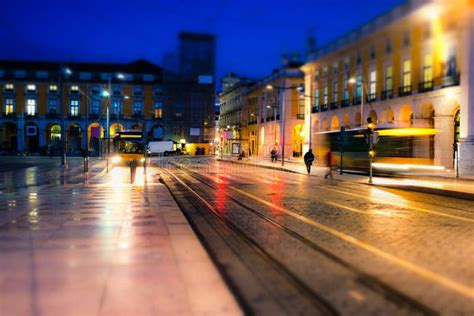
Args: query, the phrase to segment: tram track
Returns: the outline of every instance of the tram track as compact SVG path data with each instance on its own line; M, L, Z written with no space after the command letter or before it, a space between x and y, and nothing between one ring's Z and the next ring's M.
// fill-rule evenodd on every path
M241 195L237 198L226 193L226 198L240 207L240 209L245 210L282 233L296 240L313 251L318 253L355 276L355 279L358 284L382 299L388 301L408 314L427 315L436 315L437 312L420 302L406 295L374 276L368 274L362 271L354 265L315 243L294 230L262 213L244 203L246 199L245 195ZM212 191L217 189L214 185L209 183L206 178L195 171L185 168L180 171L185 171L185 175L178 175L166 169L166 172L187 190L193 192L193 195L206 204L206 208L227 225L235 231L262 253L279 268L280 273L284 273L307 297L311 297L328 309L322 312L324 314L338 314L339 310L335 307L333 307L298 276L272 255L259 245L259 243L221 214L204 198L205 192L197 192L197 190L203 190L202 186ZM195 181L186 180L186 177L191 177ZM192 186L200 186L199 188L193 189ZM174 166L180 168L179 164Z

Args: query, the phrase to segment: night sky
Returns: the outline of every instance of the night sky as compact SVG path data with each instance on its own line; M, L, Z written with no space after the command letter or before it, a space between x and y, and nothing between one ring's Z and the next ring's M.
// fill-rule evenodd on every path
M177 33L182 30L214 33L218 36L217 55L217 77L231 71L253 78L267 75L279 65L281 52L305 52L307 34L314 34L319 45L326 43L380 14L405 1L402 0L294 0L290 1L270 0L222 0L166 1L136 0L132 1L102 0L56 1L21 0L15 1L2 1L0 20L0 59L27 59L40 60L128 62L142 57L161 65L163 53L174 49L177 44Z

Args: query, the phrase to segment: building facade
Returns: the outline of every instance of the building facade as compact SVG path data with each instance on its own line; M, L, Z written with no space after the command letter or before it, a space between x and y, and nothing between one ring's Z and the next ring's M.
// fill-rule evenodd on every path
M473 5L463 0L447 1L411 0L327 45L312 52L308 61L302 68L305 74L306 107L305 134L305 149L311 146L318 151L318 139L324 134L342 128L351 129L367 125L367 117L372 118L379 128L425 128L435 130L434 136L413 147L413 158L419 158L420 163L453 169L454 163L454 150L459 147L460 174L474 174L474 51L474 24Z
M215 35L187 32L181 32L178 37L179 43L176 51L166 54L163 59L163 67L165 68L164 85L166 104L175 110L172 121L174 131L172 139L183 140L189 143L209 143L214 140L215 132L215 108L215 40Z
M58 63L36 62L0 61L0 99L2 103L2 115L0 119L0 141L1 151L6 153L25 152L33 154L60 154L63 141L68 155L79 155L84 149L98 156L106 136L107 108L109 108L109 128L111 138L118 130L140 130L151 139L161 140L165 139L164 130L170 130L167 117L172 114L171 109L165 108L163 100L162 73L161 68L143 60L127 64L70 63L66 65Z
M273 149L277 150L281 156L284 147L285 157L301 156L303 150L304 138L304 115L305 105L296 88L304 83L304 75L300 70L301 62L285 60L282 67L276 70L269 76L257 81L241 78L235 81L235 75L231 76L233 80L227 80L223 86L227 88L220 95L221 112L220 117L220 132L224 140L224 154L236 154L235 148L239 148L247 154L257 156L268 157Z

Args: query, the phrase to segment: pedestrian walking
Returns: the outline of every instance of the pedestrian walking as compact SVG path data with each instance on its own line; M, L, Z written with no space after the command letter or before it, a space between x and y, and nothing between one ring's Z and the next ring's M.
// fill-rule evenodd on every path
M330 149L326 155L326 161L327 171L325 175L325 179L329 179L327 178L333 179L332 170L332 153Z
M314 159L315 158L313 153L311 147L306 154L304 156L304 160L308 174L310 174L311 170L311 167L313 163Z

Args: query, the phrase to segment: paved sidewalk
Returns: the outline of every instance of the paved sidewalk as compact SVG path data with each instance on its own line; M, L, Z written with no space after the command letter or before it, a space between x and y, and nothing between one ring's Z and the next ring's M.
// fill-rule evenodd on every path
M149 168L148 183L144 184L143 168L138 168L135 185L129 184L129 172L127 168L116 167L108 173L90 174L85 183L39 186L29 186L20 190L0 191L0 315L159 315L240 315L242 312L172 197L164 185L160 184L154 168Z
M455 179L447 177L435 177L424 174L417 174L410 177L373 177L373 183L374 185L405 190L421 192L434 194L470 200L474 200L474 181L468 177L464 179ZM267 168L303 174L307 174L306 168L302 159L300 158L285 160L285 165L281 167L281 160L276 163L272 163L270 159L257 157L247 158L240 161L238 160L224 157L223 161L242 164L250 166ZM334 170L332 174L334 179L344 180L367 184L368 180L368 175L346 174L340 175L338 170ZM322 177L326 175L328 169L326 167L312 166L311 176Z

